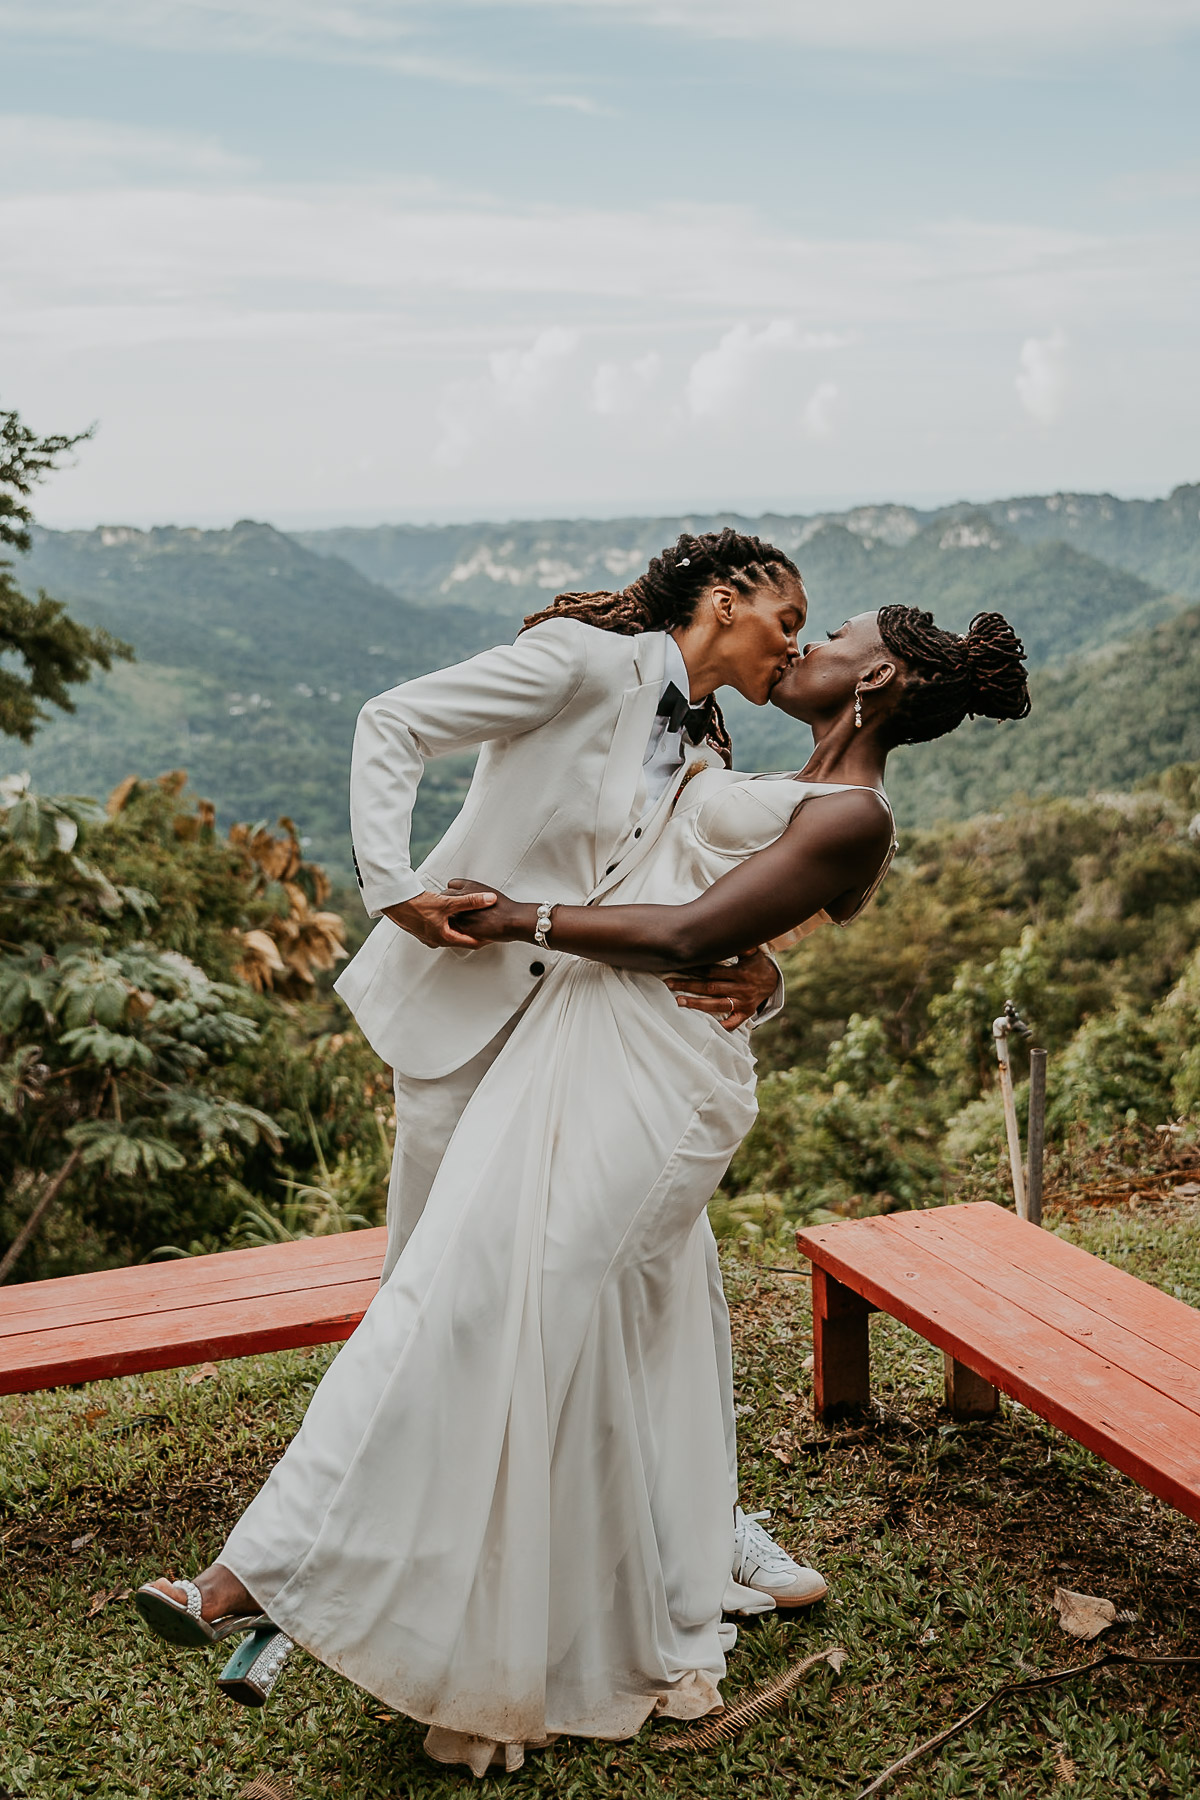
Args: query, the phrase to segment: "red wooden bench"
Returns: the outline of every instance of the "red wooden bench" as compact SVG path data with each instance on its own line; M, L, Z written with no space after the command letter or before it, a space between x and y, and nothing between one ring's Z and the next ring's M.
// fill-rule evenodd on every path
M376 1228L266 1247L172 1260L111 1271L0 1287L0 1395L346 1339L357 1325L378 1286L387 1230Z
M868 1319L874 1309L888 1312L945 1353L948 1403L959 1418L994 1413L1000 1390L1029 1408L1194 1520L1200 1521L1200 1312L987 1201L840 1223L798 1231L797 1245L813 1264L814 1406L820 1419L869 1402Z

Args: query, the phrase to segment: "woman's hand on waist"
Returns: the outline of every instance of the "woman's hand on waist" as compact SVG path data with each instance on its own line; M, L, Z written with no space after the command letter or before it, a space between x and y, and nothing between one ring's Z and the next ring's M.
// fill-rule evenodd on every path
M743 952L734 963L667 976L664 983L674 992L678 1006L711 1014L727 1030L735 1030L753 1017L764 1003L774 996L780 975L773 961L759 948Z

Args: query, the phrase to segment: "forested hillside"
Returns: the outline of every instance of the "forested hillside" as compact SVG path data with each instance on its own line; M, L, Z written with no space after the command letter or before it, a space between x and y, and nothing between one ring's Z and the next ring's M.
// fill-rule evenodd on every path
M103 794L126 775L184 768L200 792L216 799L223 819L295 817L317 859L328 862L342 879L348 874L347 781L354 721L363 698L431 668L460 659L511 634L509 624L474 611L449 607L435 612L407 604L338 560L318 557L267 525L244 522L225 532L164 528L146 532L118 528L66 533L40 531L17 572L28 590L39 584L69 604L74 615L133 644L138 659L83 689L75 716L57 719L20 758L43 789ZM435 841L462 795L466 769L461 762L433 769L422 800L420 836Z
M1168 497L1156 500L1122 500L1110 495L1061 494L1020 498L994 503L987 509L994 519L1028 542L1063 541L1091 555L1138 574L1163 589L1200 599L1200 483L1177 487Z
M350 876L345 783L355 714L367 694L512 636L522 615L562 588L621 585L685 524L702 529L724 521L700 517L337 531L292 536L246 521L223 533L176 528L39 533L18 571L25 588L43 584L87 624L102 625L135 647L137 660L98 677L81 693L77 715L50 724L21 760L45 790L104 792L127 774L187 768L197 790L216 799L222 819L295 817L313 853L343 882ZM1035 671L1033 719L1016 728L976 724L947 745L924 746L895 761L892 786L901 821L915 825L964 816L1014 793L1066 793L1131 784L1200 749L1193 697L1200 672L1197 617L1183 595L1184 577L1200 595L1200 489L1180 488L1164 502L1121 502L1102 497L1054 496L920 514L907 507L863 507L839 516L737 520L788 548L807 576L813 634L853 612L895 600L927 605L946 626L962 628L977 609L1002 609L1025 639ZM731 701L728 711L741 767L797 767L807 756L806 733L770 710ZM436 840L466 788L468 758L431 768L417 816L417 848ZM1162 585L1168 574L1180 576L1179 593Z

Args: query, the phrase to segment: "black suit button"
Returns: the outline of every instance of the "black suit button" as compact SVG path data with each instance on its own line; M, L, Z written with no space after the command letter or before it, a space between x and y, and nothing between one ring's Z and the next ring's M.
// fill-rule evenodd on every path
M642 829L643 828L639 827L635 829L634 834L634 838L637 839L642 835Z
M540 961L535 961L530 964L530 973L535 976L542 976L545 972L545 964Z

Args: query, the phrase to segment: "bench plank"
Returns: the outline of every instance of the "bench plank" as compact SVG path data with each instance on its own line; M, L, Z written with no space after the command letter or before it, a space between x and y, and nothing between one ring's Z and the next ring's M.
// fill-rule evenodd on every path
M1112 1282L1109 1291L1128 1304L1103 1310L1104 1294L1095 1292L1096 1305L1090 1305L1065 1290L1090 1285L1081 1280L1074 1259L1088 1254L1063 1244L1073 1260L1058 1266L1057 1280L1048 1280L1044 1271L1031 1272L1012 1263L1006 1242L982 1244L962 1228L940 1223L933 1212L909 1215L896 1235L917 1243L955 1267L972 1274L993 1293L1010 1300L1087 1348L1102 1343L1105 1356L1120 1368L1197 1414L1195 1428L1200 1434L1200 1368L1158 1347L1111 1317L1116 1309L1133 1316L1139 1294L1159 1293L1126 1272L1100 1265ZM1093 1290L1109 1284L1091 1283ZM1183 1331L1175 1336L1182 1343Z
M798 1246L819 1267L907 1325L987 1381L1036 1412L1194 1519L1200 1519L1200 1436L1195 1413L1116 1365L1109 1357L1039 1318L1035 1310L1043 1284L1031 1281L1026 1305L998 1296L976 1276L953 1265L895 1224L917 1215L892 1215L798 1232ZM1026 1233L1038 1229L1010 1218L1008 1223Z
M100 1272L0 1287L0 1336L15 1330L36 1329L43 1315L84 1320L147 1310L160 1304L202 1303L207 1296L275 1290L281 1283L300 1286L347 1268L381 1268L387 1228L375 1228L280 1244L173 1259Z
M281 1258L272 1254L272 1262L247 1264L240 1259L259 1257L259 1251L226 1251L215 1256L193 1256L167 1265L151 1264L118 1272L141 1279L109 1284L106 1291L58 1296L50 1305L9 1309L6 1289L0 1289L0 1361L4 1361L5 1341L37 1332L90 1327L113 1321L194 1310L242 1299L249 1306L260 1296L278 1294L311 1294L343 1282L379 1281L386 1231L347 1231L343 1237L372 1237L372 1246L341 1249L323 1258ZM202 1269L192 1276L193 1264L223 1260L230 1262L230 1269ZM303 1244L280 1244L281 1252L300 1248ZM49 1287L50 1282L30 1282L28 1287Z
M318 1299L302 1295L260 1296L249 1309L245 1300L209 1305L191 1313L180 1311L35 1334L8 1346L0 1363L0 1393L11 1393L336 1341L349 1337L378 1289L378 1276L321 1289Z
M1195 1369L1200 1369L1200 1311L1100 1258L1087 1253L1049 1231L1025 1227L1002 1207L986 1202L894 1216L901 1228L921 1235L927 1228L926 1222L941 1221L940 1229L968 1242L987 1246L1013 1265L1061 1289L1116 1323Z
M380 1228L252 1250L231 1252L0 1289L0 1395L335 1341L349 1337L377 1290L387 1233ZM38 1289L54 1291L47 1304L28 1304Z

